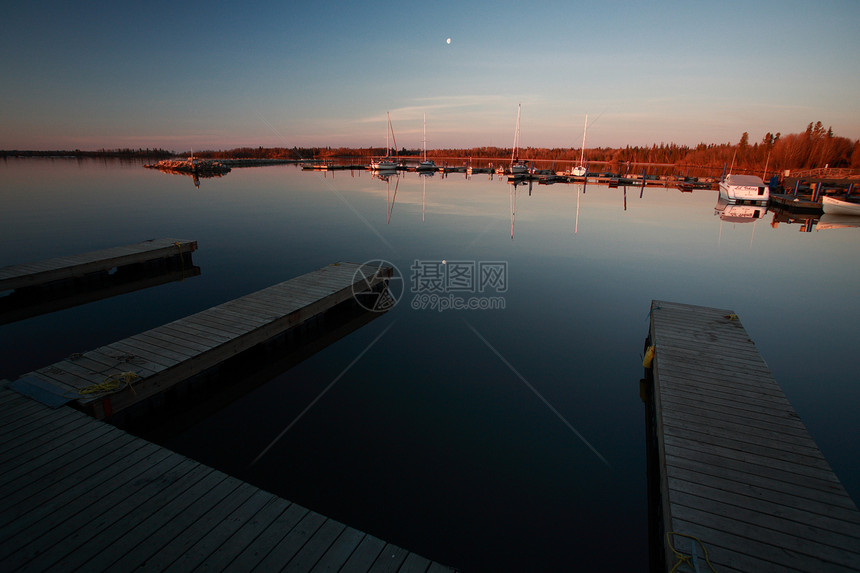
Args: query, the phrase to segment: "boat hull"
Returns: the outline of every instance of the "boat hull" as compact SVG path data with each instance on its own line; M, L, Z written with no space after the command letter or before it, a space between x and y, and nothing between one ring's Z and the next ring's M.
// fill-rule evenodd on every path
M397 170L397 165L395 162L387 160L383 160L379 161L371 162L371 169L379 171L393 171Z
M827 196L823 196L822 199L822 206L824 213L830 214L860 216L860 203L854 203Z

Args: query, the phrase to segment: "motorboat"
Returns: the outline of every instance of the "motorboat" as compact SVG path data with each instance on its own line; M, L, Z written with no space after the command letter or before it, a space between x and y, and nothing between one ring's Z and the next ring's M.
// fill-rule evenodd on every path
M760 177L751 175L728 174L719 184L719 191L720 197L730 202L746 201L755 202L767 202L769 198L769 189Z

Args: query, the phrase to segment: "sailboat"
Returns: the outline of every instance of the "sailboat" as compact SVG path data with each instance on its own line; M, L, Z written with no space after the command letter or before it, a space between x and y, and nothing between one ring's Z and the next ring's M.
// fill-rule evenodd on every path
M586 113L585 120L585 124L583 133L583 137L580 160L578 165L571 170L570 175L577 177L583 177L587 176L588 170L584 163L584 153L586 138L588 120L588 116Z
M389 135L390 133L393 140L393 128L391 127L390 116L387 111L388 127L386 134L386 153L385 157L379 158L374 158L371 162L370 166L372 170L383 171L393 171L397 169L396 157L392 158L390 154ZM396 140L394 141L395 147L395 154L396 152Z
M424 115L424 123L423 146L423 159L415 170L420 171L436 171L437 169L435 162L427 159L426 146L426 112Z
M518 112L515 133L514 148L513 146L510 169L510 174L515 176L528 174L528 165L519 159L518 153L518 149L520 126L521 104L518 104Z

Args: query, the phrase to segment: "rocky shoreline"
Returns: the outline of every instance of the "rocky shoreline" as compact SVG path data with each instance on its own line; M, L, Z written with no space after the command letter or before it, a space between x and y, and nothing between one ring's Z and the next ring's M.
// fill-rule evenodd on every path
M220 175L231 171L231 168L219 161L206 159L198 159L177 160L162 160L154 164L150 164L144 165L144 167L162 170L202 175Z

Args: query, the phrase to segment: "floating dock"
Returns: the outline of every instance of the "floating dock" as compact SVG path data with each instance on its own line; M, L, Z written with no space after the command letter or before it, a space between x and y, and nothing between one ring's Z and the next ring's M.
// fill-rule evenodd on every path
M651 370L647 371L643 389L648 407L649 446L649 496L653 570L670 570L682 557L688 561L677 570L691 571L694 560L698 571L860 571L860 513L805 428L733 311L652 301L649 345L656 347Z
M93 273L108 272L115 268L173 257L191 256L192 252L197 249L197 242L193 241L169 238L162 238L144 241L140 243L64 257L58 257L32 263L9 266L0 268L0 291L13 290L64 280L80 278Z
M323 268L94 350L77 355L27 374L12 382L12 388L56 407L73 400L78 408L97 418L105 418L161 392L293 327L361 293L382 285L390 276L390 267L376 267L353 263L335 263Z
M822 203L809 200L808 198L800 197L790 194L786 194L770 193L769 200L772 205L794 212L813 213L819 214L823 212Z
M67 407L53 409L8 389L6 381L0 381L0 562L4 571L207 571L315 571L367 572L386 571L437 573L451 569L283 499Z

